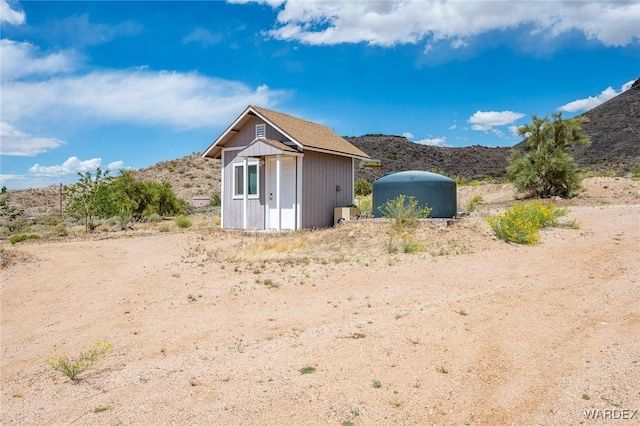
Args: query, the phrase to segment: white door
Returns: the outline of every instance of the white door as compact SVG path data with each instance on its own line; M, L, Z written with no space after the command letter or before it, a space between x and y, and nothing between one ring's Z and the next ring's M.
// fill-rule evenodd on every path
M295 230L296 220L296 167L295 158L290 156L281 156L280 187L280 215L278 215L277 202L277 159L272 157L267 158L267 168L266 172L268 176L267 181L267 228L272 229L278 229L278 221L280 216L280 224L280 229L291 230Z

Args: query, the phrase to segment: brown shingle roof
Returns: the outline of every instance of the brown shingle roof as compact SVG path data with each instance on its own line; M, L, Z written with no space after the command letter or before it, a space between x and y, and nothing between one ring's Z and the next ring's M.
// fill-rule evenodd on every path
M284 132L305 148L313 148L340 153L362 158L370 158L368 155L347 141L325 126L292 116L256 106L250 106L250 108Z

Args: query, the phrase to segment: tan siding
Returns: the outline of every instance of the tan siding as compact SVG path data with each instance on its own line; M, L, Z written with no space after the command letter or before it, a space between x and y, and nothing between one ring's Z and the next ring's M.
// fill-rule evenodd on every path
M305 151L303 173L303 207L302 211L303 217L302 223L305 228L318 227L327 227L333 225L333 208L350 205L353 201L352 170L352 162L351 158L344 157L310 151ZM341 191L336 191L337 186L341 187Z

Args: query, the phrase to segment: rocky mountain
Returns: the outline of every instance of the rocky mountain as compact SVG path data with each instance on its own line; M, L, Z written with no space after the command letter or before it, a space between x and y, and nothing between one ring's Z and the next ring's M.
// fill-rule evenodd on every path
M449 176L458 176L470 179L480 179L488 177L499 178L504 176L510 148L490 148L477 145L463 148L451 148L430 146L414 143L402 136L380 135L367 135L359 137L349 137L345 138L375 159L379 159L382 165L381 169L365 170L358 170L355 178L363 178L372 181L390 171L418 170L431 171Z
M573 152L574 157L579 165L598 170L615 170L619 172L628 172L631 168L640 166L640 79L637 79L630 89L583 114L588 120L583 126L583 131L591 138L591 146L577 147Z

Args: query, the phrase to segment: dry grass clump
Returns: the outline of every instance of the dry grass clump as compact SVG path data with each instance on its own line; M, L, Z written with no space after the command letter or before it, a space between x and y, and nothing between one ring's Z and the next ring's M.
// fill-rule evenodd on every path
M226 252L226 260L248 262L287 262L299 263L314 260L322 263L352 261L365 261L379 256L384 253L384 238L380 237L385 233L385 224L379 221L350 221L336 228L317 230L304 230L279 234L258 234Z
M29 261L31 257L17 250L8 248L0 245L0 269L6 268L14 264Z
M333 228L317 230L306 230L276 234L258 234L245 238L241 243L226 250L219 260L249 263L273 262L284 263L304 263L312 260L321 264L346 262L371 263L392 256L426 253L434 256L469 253L483 247L491 240L489 228L479 217L453 223L443 221L421 220L417 227L409 232L407 238L420 244L421 250L400 250L396 253L390 253L388 249L389 231L389 224L379 219L354 220Z

